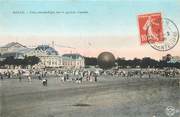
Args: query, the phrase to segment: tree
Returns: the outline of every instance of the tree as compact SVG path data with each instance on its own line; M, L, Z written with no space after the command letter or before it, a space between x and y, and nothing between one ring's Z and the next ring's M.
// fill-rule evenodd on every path
M27 55L23 61L23 63L25 66L30 65L32 66L39 63L40 61L40 59L38 57L34 56L28 56L27 58Z
M127 65L127 61L123 59L120 58L119 57L116 61L118 65L119 66L123 68L125 68Z
M158 61L155 60L150 58L151 57L146 57L141 60L141 65L139 65L143 68L146 68L150 67L151 68L159 66L158 65Z
M16 62L13 56L10 56L6 58L3 62L5 65L15 65Z
M22 67L26 67L27 65L31 65L31 66L39 63L40 61L40 59L38 57L34 56L28 56L27 58L27 56L23 59L15 59L13 58L15 57L11 56L9 57L8 57L4 60L0 62L1 67L2 66L7 65L12 65L17 66L21 65Z
M96 66L97 64L97 58L93 57L85 57L85 65L89 65Z

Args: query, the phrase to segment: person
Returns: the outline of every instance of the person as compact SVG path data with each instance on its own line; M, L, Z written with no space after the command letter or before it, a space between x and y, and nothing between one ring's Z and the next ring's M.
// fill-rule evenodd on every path
M64 72L63 78L64 76L64 83L68 78L68 76L67 72Z
M1 80L3 80L3 74L1 72L0 75Z
M86 76L88 82L89 80L90 82L90 76L91 72L89 71L87 71L87 78Z
M65 79L63 75L61 78L61 82L62 80L64 83L65 80L63 79Z
M89 82L92 82L92 72L90 70L89 75Z
M175 70L173 70L173 71L172 75L173 73L173 78L175 78L176 74Z
M47 86L47 79L43 79L42 82L43 86Z
M141 70L140 72L140 77L141 79L143 74Z
M160 25L159 21L157 24L157 20L156 22L151 16L149 16L144 26L143 25L143 30L147 31L149 37L152 41L157 41L155 42L159 41L158 33L157 35L153 30L153 26L159 26ZM152 39L153 39L154 40L152 40Z
M22 79L21 76L21 71L19 69L18 74L18 76L20 83Z
M79 79L79 83L82 83L83 79L83 72L79 72L79 77L80 75Z
M97 82L97 80L98 74L96 73L95 72L94 77L95 82Z
M20 83L22 79L21 76L22 75L19 75L19 79Z
M28 82L31 82L31 78L29 74L28 78Z
M148 76L150 79L151 77L151 73L149 71Z
M37 75L38 75L38 79L41 80L42 80L40 72L38 72Z
M82 77L81 75L78 80L78 83L82 83L83 78Z
M70 74L66 73L66 80L69 80L69 75Z
M9 79L11 76L10 72L8 70L7 75Z

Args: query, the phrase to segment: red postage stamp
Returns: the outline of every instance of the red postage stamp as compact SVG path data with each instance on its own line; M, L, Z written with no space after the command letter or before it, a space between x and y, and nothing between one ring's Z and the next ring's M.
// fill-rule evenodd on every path
M163 31L162 20L161 13L154 13L150 14L146 14L140 15L138 17L139 29L141 41L141 44L149 43L162 42L164 40L163 37Z

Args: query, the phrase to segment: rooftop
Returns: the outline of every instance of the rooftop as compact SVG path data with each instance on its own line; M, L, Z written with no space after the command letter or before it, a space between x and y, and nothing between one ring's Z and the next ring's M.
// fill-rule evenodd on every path
M58 52L53 48L48 45L40 45L36 48L34 49L37 50L48 52L46 53L49 55L58 55Z
M68 54L65 54L61 56L66 57L73 59L77 59L84 58L83 56L77 53L72 53Z
M18 47L22 47L26 48L27 47L17 42L12 42L10 43L9 43L2 47L5 48L9 48L14 46Z

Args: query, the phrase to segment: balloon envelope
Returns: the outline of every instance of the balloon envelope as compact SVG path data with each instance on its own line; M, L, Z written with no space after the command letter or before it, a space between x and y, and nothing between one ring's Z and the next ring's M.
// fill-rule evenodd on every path
M115 58L113 54L109 52L103 52L99 54L98 59L98 64L100 68L104 69L108 69L112 68L115 64Z

